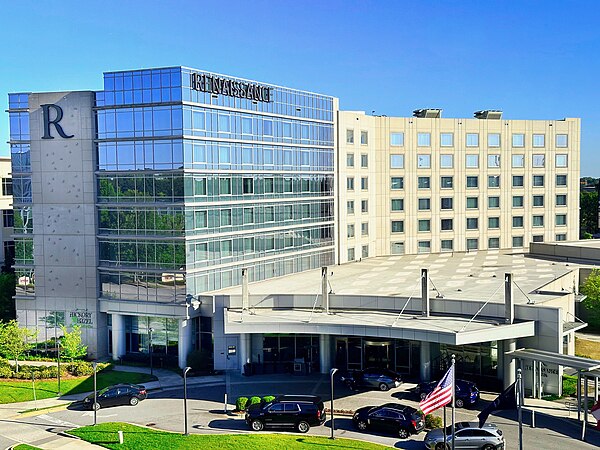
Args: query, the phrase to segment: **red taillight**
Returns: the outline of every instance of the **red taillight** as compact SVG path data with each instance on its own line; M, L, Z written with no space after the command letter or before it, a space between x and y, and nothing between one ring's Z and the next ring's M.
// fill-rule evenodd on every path
M141 389L140 394L145 395L146 394L146 390L142 390Z
M415 420L411 420L411 422L413 426L416 430L417 427L417 424Z
M322 412L321 410L317 410L317 419L320 419L321 418Z

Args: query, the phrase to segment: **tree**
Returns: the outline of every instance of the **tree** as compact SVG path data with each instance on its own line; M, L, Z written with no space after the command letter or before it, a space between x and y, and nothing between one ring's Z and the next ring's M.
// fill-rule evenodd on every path
M14 273L0 273L0 321L8 321L16 319L15 301L14 299L16 284L16 277Z
M593 234L597 232L598 226L598 192L581 192L580 199L580 233L582 237L585 232Z
M81 325L74 325L72 331L68 332L65 326L61 324L61 329L63 333L63 337L61 339L61 344L62 354L73 361L76 358L82 357L87 355L87 346L82 344L81 335Z
M19 357L32 348L34 344L33 342L37 336L37 330L31 330L25 327L20 327L16 320L12 320L6 323L0 323L0 352L6 357L15 360L16 368L17 373L19 369L18 362Z
M586 299L582 302L585 309L588 323L591 330L600 330L600 270L595 268L581 286L580 292L586 295Z

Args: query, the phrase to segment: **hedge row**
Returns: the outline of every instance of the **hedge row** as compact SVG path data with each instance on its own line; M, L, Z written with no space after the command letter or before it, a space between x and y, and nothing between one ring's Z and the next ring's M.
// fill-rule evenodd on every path
M238 397L236 401L236 411L244 411L250 406L254 404L259 404L262 402L267 403L272 401L276 398L273 396L266 396L262 397L256 396L249 397L251 398L245 397Z
M19 365L19 372L16 371L16 365L11 364L3 358L0 362L0 378L25 379L31 379L35 373L35 379L48 379L57 378L58 374L58 365L43 366ZM78 376L89 376L93 374L93 367L92 363L85 361L75 361L61 364L61 376L67 375ZM108 368L112 370L112 364L106 363L98 363L97 370L100 371Z

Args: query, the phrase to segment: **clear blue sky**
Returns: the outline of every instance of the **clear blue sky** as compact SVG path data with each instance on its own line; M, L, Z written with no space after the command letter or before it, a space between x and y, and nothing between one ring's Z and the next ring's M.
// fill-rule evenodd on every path
M341 109L373 111L390 116L408 116L414 108L443 107L445 117L470 117L478 109L502 109L506 119L558 119L575 116L582 118L581 175L600 177L600 1L454 1L357 1L353 0L317 1L256 0L248 1L109 1L18 1L0 0L0 52L0 154L8 154L7 92L102 89L102 71L174 65L183 65L338 96Z

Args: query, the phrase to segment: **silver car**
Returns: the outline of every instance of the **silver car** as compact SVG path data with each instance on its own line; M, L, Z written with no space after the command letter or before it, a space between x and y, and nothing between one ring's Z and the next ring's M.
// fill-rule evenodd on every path
M455 424L455 449L462 449L491 450L500 450L505 448L505 443L503 433L495 424L487 423L480 429L478 422L459 422ZM451 448L451 426L446 428L446 442L444 446L444 433L442 428L430 430L426 435L424 442L427 449L432 450L445 450Z

